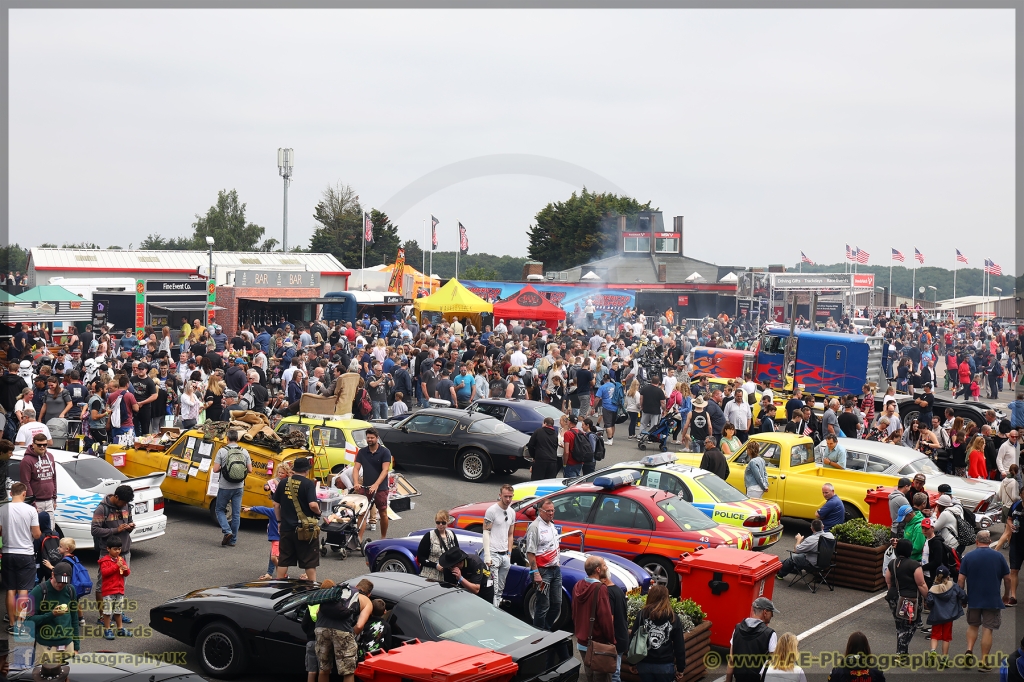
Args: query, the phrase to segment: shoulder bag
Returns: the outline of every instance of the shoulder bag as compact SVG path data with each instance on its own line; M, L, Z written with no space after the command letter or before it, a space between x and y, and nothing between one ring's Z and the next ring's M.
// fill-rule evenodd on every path
M910 622L914 620L916 616L916 600L902 596L900 592L898 581L898 571L901 560L895 560L893 568L891 570L893 578L893 583L896 589L895 597L891 602L893 610L893 614L895 618L903 621Z
M617 668L618 656L615 644L596 643L593 638L593 633L598 599L602 589L607 589L604 585L600 585L593 596L588 633L588 643L584 656L584 663L592 672L610 674L615 672Z
M648 651L648 638L650 626L649 621L641 615L641 622L638 627L631 640L624 661L631 665L636 665L641 662L646 658Z

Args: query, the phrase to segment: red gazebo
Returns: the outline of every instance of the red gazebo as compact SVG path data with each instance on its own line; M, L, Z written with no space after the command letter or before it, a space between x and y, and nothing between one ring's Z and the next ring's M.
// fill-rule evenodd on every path
M552 303L540 293L532 285L527 285L515 294L494 304L493 313L495 321L499 319L533 320L542 321L549 327L556 327L559 322L565 319L566 313L559 307Z

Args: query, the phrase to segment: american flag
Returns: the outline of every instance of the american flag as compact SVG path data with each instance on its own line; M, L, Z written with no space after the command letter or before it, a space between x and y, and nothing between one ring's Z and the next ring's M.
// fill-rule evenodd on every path
M915 250L915 259L917 260L923 265L925 261L924 255L915 247L914 252Z
M810 259L801 251L801 263L814 264L814 262Z
M968 260L967 257L962 254L959 250L960 249L956 249L956 260L961 263L968 264Z
M867 252L856 247L855 251L857 263L862 264L867 264L869 260L870 254Z
M846 259L850 261L856 260L849 244L846 244Z
M891 259L900 262L905 262L905 258L901 251L894 248L891 248L892 252Z
M432 250L437 248L438 244L436 228L439 223L438 219L431 214L431 240Z
M373 234L373 225L368 212L364 212L364 240L368 243L374 243Z
M1002 274L1001 266L998 265L993 261L989 259L985 259L984 264L984 272L991 275L1001 276Z

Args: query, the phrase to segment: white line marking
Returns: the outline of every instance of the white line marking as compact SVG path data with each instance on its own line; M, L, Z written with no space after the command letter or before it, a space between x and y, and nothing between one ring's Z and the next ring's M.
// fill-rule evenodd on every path
M809 636L818 632L834 623L839 621L848 616L885 597L887 593L884 591L870 598L805 631L797 636L798 642Z

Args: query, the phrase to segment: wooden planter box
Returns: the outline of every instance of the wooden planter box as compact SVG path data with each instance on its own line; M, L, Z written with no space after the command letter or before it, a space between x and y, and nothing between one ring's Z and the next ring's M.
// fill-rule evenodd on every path
M831 573L830 580L834 585L859 590L873 592L885 589L886 585L882 572L883 559L887 546L872 548L837 542L834 560L836 566Z
M684 675L675 677L677 682L691 682L703 678L707 673L704 661L706 654L710 652L711 621L706 620L684 635L684 639L686 654L686 669ZM639 676L629 671L624 663L620 673L622 679L628 682L639 682Z

